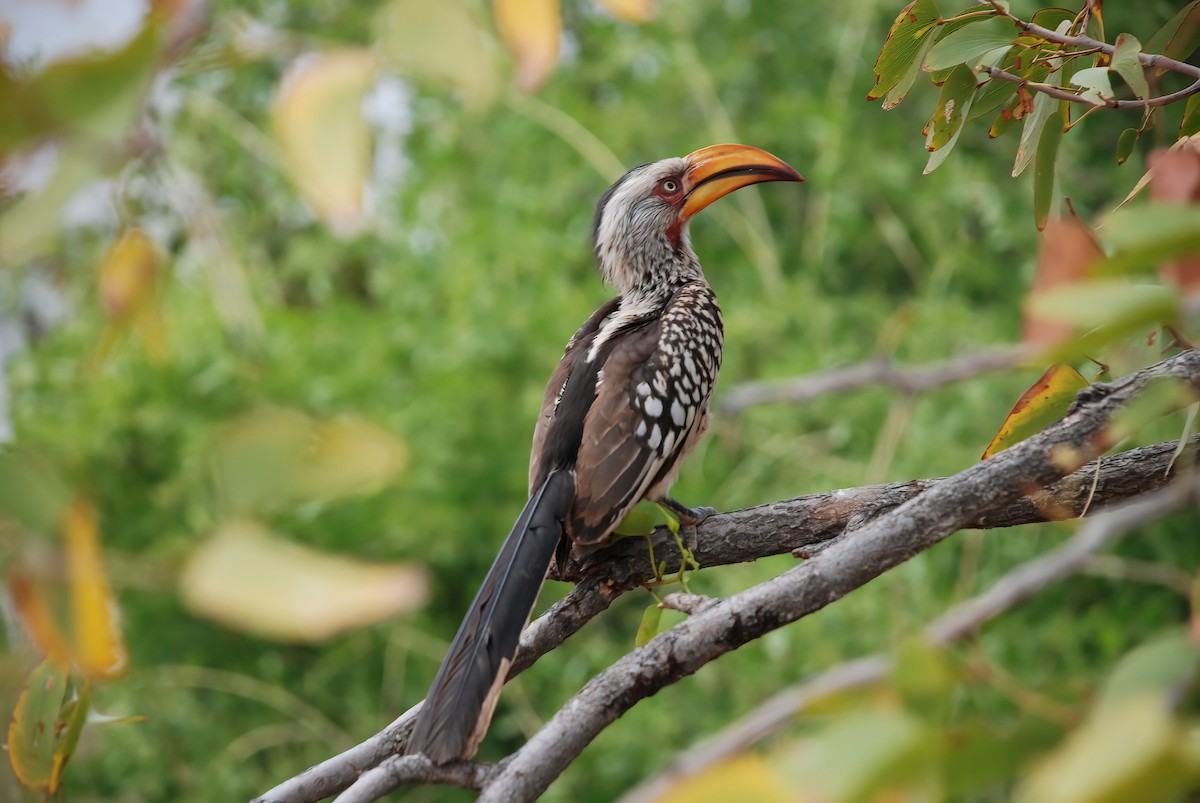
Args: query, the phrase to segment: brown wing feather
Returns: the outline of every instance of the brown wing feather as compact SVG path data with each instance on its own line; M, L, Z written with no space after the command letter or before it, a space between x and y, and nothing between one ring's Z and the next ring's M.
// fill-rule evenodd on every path
M540 486L542 479L542 459L545 454L546 439L551 423L554 419L559 397L577 362L584 357L596 333L605 319L617 309L621 299L614 298L596 310L568 342L562 358L548 381L541 408L536 421L531 451L529 474L529 492Z
M630 414L634 399L632 390L638 380L656 360L661 332L661 321L654 321L619 336L602 368L611 381L601 381L595 400L585 419L583 434L576 463L577 475L576 499L565 529L576 543L587 545L601 542L640 499L665 462L664 458L642 438L636 437L634 430L641 417Z

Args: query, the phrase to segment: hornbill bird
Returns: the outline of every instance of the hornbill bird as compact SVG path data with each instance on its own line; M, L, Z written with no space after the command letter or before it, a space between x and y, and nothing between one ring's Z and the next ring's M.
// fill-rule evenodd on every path
M633 168L601 196L594 216L594 248L602 277L620 293L601 307L575 332L549 381L534 433L529 476L530 497L482 584L432 684L406 748L407 754L422 753L438 764L472 756L487 729L519 640L553 559L568 550L578 557L601 546L630 510L643 498L664 505L685 524L696 524L712 510L687 508L667 495L683 459L707 429L709 404L722 356L723 334L721 310L690 244L687 225L691 217L713 201L737 189L759 182L804 180L792 167L769 153L751 146L726 144L707 147L682 158L671 158Z

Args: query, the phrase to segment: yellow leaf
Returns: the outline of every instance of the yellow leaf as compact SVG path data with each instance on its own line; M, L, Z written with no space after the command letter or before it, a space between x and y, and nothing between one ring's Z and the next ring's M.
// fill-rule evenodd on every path
M105 679L116 677L128 667L128 656L120 633L119 614L103 564L94 508L86 502L77 499L67 510L64 525L67 570L70 587L74 663L86 677Z
M376 491L400 473L406 461L406 452L401 441L388 431L363 419L346 416L315 424L309 455L310 466L303 476L302 487L308 495L323 498L333 498Z
M332 499L376 491L399 474L406 462L405 444L388 430L359 418L348 416L318 422L301 413L288 409L266 408L243 414L226 425L216 440L212 454L214 477L226 511L260 511L291 502Z
M1097 710L1086 723L1068 736L1029 776L1014 798L1021 803L1120 803L1137 800L1175 800L1187 789L1187 776L1181 764L1180 749L1185 741L1183 729L1172 717L1168 707L1158 694L1141 692Z
M164 256L147 235L134 227L122 233L108 251L98 271L98 289L101 302L111 321L90 355L89 362L93 368L102 364L125 331L134 329L152 361L161 364L169 358L169 348L161 316L160 287Z
M609 10L616 17L627 22L636 23L646 23L655 16L655 3L651 0L599 0L600 4Z
M416 78L447 86L456 91L467 105L484 106L496 96L497 84L493 41L479 27L464 0L390 0L380 11L374 27L379 48L388 62Z
M296 65L280 89L273 110L274 131L283 166L318 216L337 234L350 234L362 226L364 216L363 193L370 169L371 149L370 132L361 110L362 100L376 73L376 58L366 49L340 49L321 55Z
M729 801L741 801L745 803L794 803L798 798L770 763L757 754L741 754L714 766L698 774L684 779L656 799L655 803L725 803Z
M99 295L106 312L112 318L122 319L130 317L136 309L154 297L162 264L161 254L152 241L140 230L134 228L124 231L109 249L99 269L98 280Z
M493 11L497 26L508 48L517 62L517 86L524 91L531 91L537 88L546 80L556 64L562 31L559 0L494 0Z
M1079 390L1088 386L1088 382L1077 370L1066 364L1056 363L1049 368L1016 402L998 432L982 455L985 459L1038 433L1064 416Z
M65 664L46 659L31 672L25 687L20 694L9 725L7 750L11 764L19 782L31 791L43 794L53 793L55 753L59 735L57 725L67 692L68 670Z
M352 628L367 625L414 609L424 603L428 595L428 582L424 570L407 564L372 564L334 555L316 552L272 534L259 524L249 520L228 521L194 551L186 565L180 581L182 598L191 611L234 629L286 642L315 643Z

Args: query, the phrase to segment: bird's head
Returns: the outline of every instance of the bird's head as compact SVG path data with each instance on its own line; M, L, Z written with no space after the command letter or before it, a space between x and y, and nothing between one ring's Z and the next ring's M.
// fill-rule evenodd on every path
M692 216L716 200L733 191L751 184L772 181L804 181L798 172L774 155L750 145L724 144L702 148L682 158L670 158L632 168L600 197L594 220L594 246L602 275L624 295L651 287L659 287L700 275L700 267L688 239L687 224Z

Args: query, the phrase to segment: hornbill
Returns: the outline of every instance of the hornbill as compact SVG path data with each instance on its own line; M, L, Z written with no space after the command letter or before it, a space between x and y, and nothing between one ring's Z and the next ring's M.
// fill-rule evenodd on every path
M601 546L627 514L642 498L658 502L687 524L697 523L712 510L687 508L667 495L683 459L707 429L709 404L722 356L723 334L721 310L689 242L688 219L712 202L741 187L760 182L804 180L792 167L769 153L751 146L724 144L633 168L601 196L594 216L593 240L600 273L620 294L593 313L572 338L549 381L534 433L529 476L530 497L482 584L432 684L406 748L407 754L422 753L438 764L472 756L487 729L516 649L552 560L569 550L578 557Z

